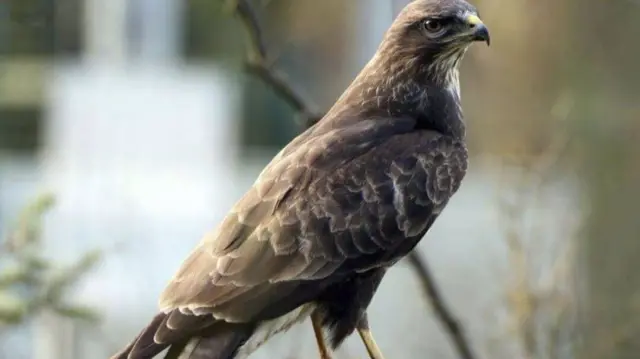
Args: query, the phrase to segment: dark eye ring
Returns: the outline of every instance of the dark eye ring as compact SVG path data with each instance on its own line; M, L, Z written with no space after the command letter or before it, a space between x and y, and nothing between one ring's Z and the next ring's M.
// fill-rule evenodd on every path
M423 26L426 31L433 34L437 34L437 33L441 32L444 27L444 25L442 21L430 19L423 22Z

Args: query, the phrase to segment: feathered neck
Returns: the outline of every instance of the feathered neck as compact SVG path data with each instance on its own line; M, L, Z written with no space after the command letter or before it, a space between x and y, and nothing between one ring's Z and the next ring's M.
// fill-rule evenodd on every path
M420 58L404 56L400 53L386 52L381 48L368 63L327 114L326 120L339 121L343 118L364 117L413 117L419 128L430 129L458 138L465 138L465 129L460 101L458 65L461 55L447 68L441 67L436 68L431 64L423 62Z

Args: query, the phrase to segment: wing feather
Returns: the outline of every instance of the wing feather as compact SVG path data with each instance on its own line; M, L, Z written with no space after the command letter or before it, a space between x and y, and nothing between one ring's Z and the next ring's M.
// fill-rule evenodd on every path
M161 297L160 306L165 313L179 308L180 312L206 313L227 321L249 321L301 283L392 264L412 248L407 239L421 237L450 197L457 189L466 169L466 151L461 143L432 132L411 130L412 122L399 119L374 119L354 123L344 128L329 128L324 133L315 128L304 133L305 142L295 141L283 150L261 174L253 186L238 202L216 230L208 234L181 267ZM173 328L181 324L170 316L167 325Z

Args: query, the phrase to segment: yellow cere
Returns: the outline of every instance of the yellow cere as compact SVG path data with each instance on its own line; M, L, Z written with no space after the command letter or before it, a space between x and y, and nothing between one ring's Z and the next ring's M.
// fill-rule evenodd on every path
M479 25L483 24L483 23L479 17L475 15L469 15L466 17L466 21L471 25Z

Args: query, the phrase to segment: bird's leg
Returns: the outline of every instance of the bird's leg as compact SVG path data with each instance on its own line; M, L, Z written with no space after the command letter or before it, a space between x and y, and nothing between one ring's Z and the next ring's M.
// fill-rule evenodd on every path
M320 355L320 359L331 359L328 348L326 344L322 330L321 319L318 312L314 312L311 316L311 320Z
M357 326L357 330L368 353L370 359L385 359L380 349L376 343L374 339L368 323L367 313L365 312L362 316Z

